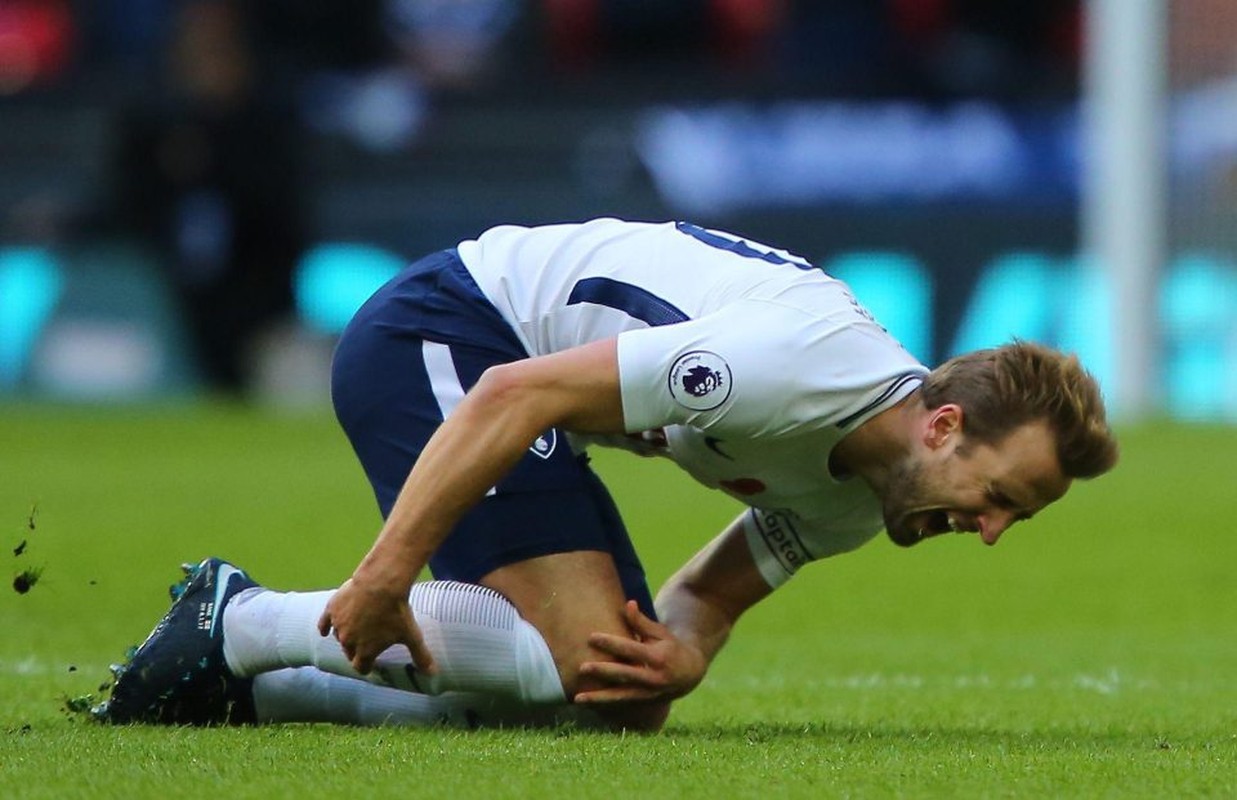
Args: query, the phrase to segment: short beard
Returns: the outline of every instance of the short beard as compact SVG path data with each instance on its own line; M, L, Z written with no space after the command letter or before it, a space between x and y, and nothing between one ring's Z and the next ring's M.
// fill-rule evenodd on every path
M920 494L924 483L922 464L902 462L891 473L882 502L882 511L887 534L894 543L904 547L908 547L918 543L922 538L919 531L905 529L904 521L908 515L907 510Z

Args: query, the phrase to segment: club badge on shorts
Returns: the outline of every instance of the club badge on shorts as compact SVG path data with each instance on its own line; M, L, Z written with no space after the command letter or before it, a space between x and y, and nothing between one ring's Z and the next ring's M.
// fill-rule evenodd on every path
M680 404L687 408L698 411L707 411L718 407L726 401L731 391L732 379L730 368L722 357L710 351L699 350L686 353L675 361L669 373L668 384L672 397Z
M529 449L532 454L544 460L548 460L553 454L556 448L557 442L557 430L552 428L541 435L533 442Z

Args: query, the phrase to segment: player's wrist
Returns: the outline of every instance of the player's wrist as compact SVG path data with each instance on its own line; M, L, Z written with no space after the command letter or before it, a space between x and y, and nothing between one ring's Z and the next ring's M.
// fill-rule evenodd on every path
M402 598L406 598L419 572L419 568L413 568L407 560L389 555L375 548L358 564L351 577L353 584L373 594Z

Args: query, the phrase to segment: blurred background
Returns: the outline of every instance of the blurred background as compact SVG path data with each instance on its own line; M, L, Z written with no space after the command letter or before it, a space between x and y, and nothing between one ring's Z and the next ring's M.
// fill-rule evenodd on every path
M1096 776L1132 796L1229 796L1237 719L1237 550L1233 455L1237 448L1237 2L1226 0L0 0L0 541L14 591L0 590L0 730L6 734L0 796L82 793L81 775L127 775L125 786L164 786L168 774L264 785L174 738L167 754L119 760L116 735L62 724L64 700L96 694L109 665L164 612L176 563L218 553L278 588L335 587L361 558L381 523L369 486L329 411L328 364L337 334L366 295L411 259L501 224L576 221L602 215L651 220L684 219L792 250L844 278L908 348L928 363L1017 335L1073 349L1098 376L1119 415L1123 462L1110 478L1087 482L994 549L952 536L905 557L885 537L754 609L705 682L676 712L675 759L690 750L712 766L732 733L752 761L752 785L818 790L851 773L868 775L879 793L966 795L974 774L1054 797L1084 759L1094 772L1067 786L1084 796ZM739 509L667 465L600 452L594 462L613 492L656 587ZM897 742L885 767L853 769L856 740ZM356 738L357 764L389 752ZM390 758L369 771L390 785ZM273 758L303 766L303 751Z
M223 395L280 407L325 406L333 340L362 299L407 261L502 223L536 224L612 216L646 220L687 219L795 251L844 279L909 349L928 363L1019 335L1073 349L1100 378L1120 415L1237 422L1237 3L1220 0L403 0L0 0L0 399L126 402Z

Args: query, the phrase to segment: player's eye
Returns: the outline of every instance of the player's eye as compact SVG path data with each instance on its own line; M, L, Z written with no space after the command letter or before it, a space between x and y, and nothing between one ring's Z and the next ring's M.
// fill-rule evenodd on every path
M996 507L1006 510L1012 510L1017 511L1020 507L1018 503L1002 491L998 489L990 489L987 493L988 501ZM1019 511L1014 516L1014 521L1023 521L1031 519L1035 512Z
M1016 507L1015 502L1010 497L1000 490L990 489L987 493L987 497L989 502L998 507L1004 509L1012 509Z

